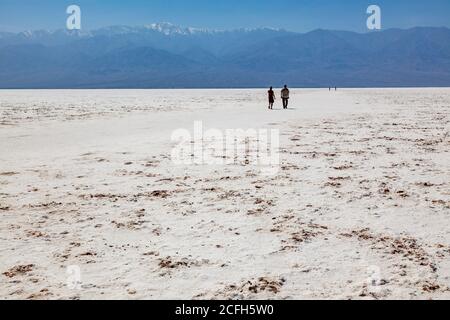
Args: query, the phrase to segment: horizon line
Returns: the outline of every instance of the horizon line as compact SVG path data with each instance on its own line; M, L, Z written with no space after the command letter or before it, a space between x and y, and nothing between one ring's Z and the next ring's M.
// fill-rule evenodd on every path
M200 33L202 32L223 33L241 31L250 31L267 30L299 34L306 34L317 31L346 32L360 34L366 34L383 32L391 30L401 30L405 31L409 30L425 28L430 29L445 29L450 30L450 27L444 26L435 26L419 25L406 28L396 27L392 27L379 30L368 30L364 32L351 30L337 29L315 28L308 31L294 31L283 28L279 28L267 26L253 27L241 27L226 29L203 28L199 27L192 27L174 24L167 22L157 22L148 24L132 25L118 24L89 29L69 30L65 28L51 29L29 29L13 32L0 29L0 33L19 35L28 32L40 32L55 33L59 31L66 31L69 33L88 33L110 28L118 27L137 28L146 28L151 31L151 26L164 25L182 29L184 31L192 31Z

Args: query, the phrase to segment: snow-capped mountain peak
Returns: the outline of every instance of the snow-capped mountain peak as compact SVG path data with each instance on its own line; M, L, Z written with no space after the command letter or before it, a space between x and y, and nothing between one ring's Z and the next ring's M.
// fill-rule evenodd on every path
M209 33L214 32L214 30L204 29L189 27L183 27L172 24L167 22L162 22L164 23L155 23L145 26L148 30L152 30L155 31L160 32L166 35L190 35L198 33Z
M259 31L269 31L278 32L283 30L268 28L241 28L229 30L224 30L190 27L184 27L167 22L160 23L154 23L142 26L130 26L120 25L105 27L90 31L80 30L67 30L65 29L51 30L24 31L17 34L20 38L32 40L58 36L67 36L71 38L84 38L98 35L109 36L135 34L153 32L162 34L166 36L180 36L203 35L209 35L229 33L249 33Z

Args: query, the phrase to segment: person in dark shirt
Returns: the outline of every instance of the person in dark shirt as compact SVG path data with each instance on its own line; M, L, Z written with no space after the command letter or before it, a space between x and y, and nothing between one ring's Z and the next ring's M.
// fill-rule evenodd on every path
M272 87L271 86L268 92L269 105L269 109L271 110L273 109L273 105L275 101L275 94Z

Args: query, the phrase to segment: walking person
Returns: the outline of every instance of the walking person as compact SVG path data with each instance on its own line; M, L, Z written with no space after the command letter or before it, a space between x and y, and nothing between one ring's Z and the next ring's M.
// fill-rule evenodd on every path
M281 96L283 103L283 109L287 109L288 108L289 98L290 91L289 90L287 87L287 85L285 85L283 89L281 91Z
M275 101L275 94L272 87L271 86L268 92L269 105L269 109L271 110L273 109L273 105Z

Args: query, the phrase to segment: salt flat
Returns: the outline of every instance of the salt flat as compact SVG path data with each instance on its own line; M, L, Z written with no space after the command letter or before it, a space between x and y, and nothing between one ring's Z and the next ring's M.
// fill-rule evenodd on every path
M0 90L0 298L8 299L295 299L450 299L450 89L400 89L292 90L291 109L281 110L279 99L275 111L268 111L265 90ZM202 121L204 127L222 130L233 128L278 129L280 133L280 167L274 176L263 175L257 167L246 165L175 165L171 158L173 130L181 128L193 131L194 121ZM80 271L80 287L73 287L73 270Z

